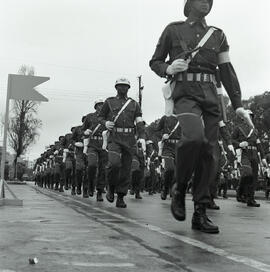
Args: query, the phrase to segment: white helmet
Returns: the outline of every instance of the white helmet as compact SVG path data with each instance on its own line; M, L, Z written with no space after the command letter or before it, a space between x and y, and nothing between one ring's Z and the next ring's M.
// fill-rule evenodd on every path
M130 81L126 78L120 78L118 79L117 79L115 83L115 87L120 84L128 85L130 88Z
M101 98L97 99L94 103L94 108L96 108L96 105L102 103L104 103L104 100Z

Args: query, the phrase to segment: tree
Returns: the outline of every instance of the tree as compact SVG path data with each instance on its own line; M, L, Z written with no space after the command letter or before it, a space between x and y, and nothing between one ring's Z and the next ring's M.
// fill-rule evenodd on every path
M9 146L14 150L15 154L14 164L15 170L15 177L17 177L17 161L20 156L24 154L31 144L35 143L36 140L39 135L38 129L41 129L42 123L40 119L36 118L37 111L39 103L33 101L25 100L14 100L13 105L9 126L8 133ZM19 74L26 75L34 75L34 68L23 65L19 70Z

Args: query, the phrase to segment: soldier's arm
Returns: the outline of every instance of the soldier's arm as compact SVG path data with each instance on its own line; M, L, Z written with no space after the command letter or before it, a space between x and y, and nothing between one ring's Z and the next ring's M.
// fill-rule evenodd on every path
M110 111L110 106L109 108L108 100L106 100L103 105L98 115L98 117L99 123L100 123L105 126L105 124L107 120L108 115Z
M156 131L163 131L164 127L164 122L165 116L163 116L159 121L157 124L157 126L155 128Z
M143 119L142 118L142 112L140 107L138 103L136 102L135 102L136 104L134 117L135 117L136 126L137 130L138 138L145 139L146 137L145 127L145 123Z
M90 128L91 125L89 115L87 115L82 126L82 131L84 131Z
M160 37L153 56L149 63L150 67L155 73L161 77L165 77L167 76L166 71L169 65L170 64L166 63L166 59L168 55L171 44L170 37L170 28L167 26Z
M219 124L219 131L222 138L227 146L229 145L233 145L232 144L231 136L228 129L223 121L220 121Z
M239 148L240 141L239 140L239 129L237 128L235 128L232 134L232 142L235 148Z
M229 51L229 46L225 35L221 30L221 38L220 51L218 55L218 66L220 70L221 81L226 90L231 101L232 105L235 110L238 108L242 107L241 96L241 91L238 79L236 73L230 60Z

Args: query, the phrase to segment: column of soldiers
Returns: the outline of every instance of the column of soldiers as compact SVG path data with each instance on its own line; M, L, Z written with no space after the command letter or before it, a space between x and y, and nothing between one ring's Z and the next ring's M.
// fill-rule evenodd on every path
M150 63L151 69L159 76L167 79L166 100L171 108L168 114L162 117L155 130L163 132L157 150L151 137L146 138L145 127L140 106L136 101L128 97L130 82L122 77L115 82L116 95L105 100L97 100L94 105L95 111L83 117L81 126L71 127L71 133L62 136L41 155L36 164L37 185L61 191L71 189L71 195L81 195L85 198L92 197L96 191L96 201L103 201L103 193L106 192L106 200L112 204L116 198L116 208L127 208L125 200L128 190L138 199L142 198L141 191L147 189L149 196L160 191L160 198L165 201L171 195L171 211L176 220L184 221L186 217L185 196L189 186L192 190L194 209L191 225L193 229L208 233L219 233L219 227L208 218L206 209L219 209L214 200L223 189L223 197L227 198L228 183L240 179L237 191L237 200L243 202L252 207L260 207L254 197L258 175L258 165L268 165L252 120L252 113L243 108L241 100L241 92L237 76L230 61L227 38L221 29L207 25L205 18L211 10L214 0L186 0L184 10L187 21L173 22L167 26L161 35ZM224 123L220 119L221 113L216 84L223 84L234 108L242 123L229 135ZM235 154L239 160L235 162Z

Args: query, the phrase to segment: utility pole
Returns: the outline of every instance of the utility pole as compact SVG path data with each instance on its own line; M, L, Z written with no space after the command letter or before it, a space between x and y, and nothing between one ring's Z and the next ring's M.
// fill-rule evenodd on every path
M144 88L144 86L142 86L142 76L140 76L142 75L138 76L139 82L139 104L142 109L142 91Z

